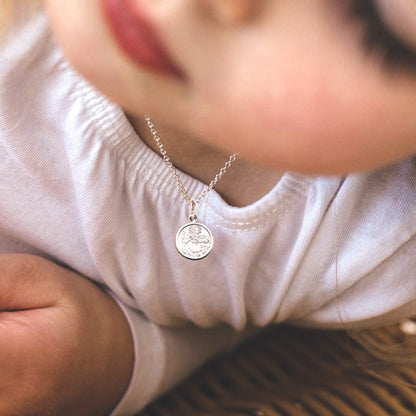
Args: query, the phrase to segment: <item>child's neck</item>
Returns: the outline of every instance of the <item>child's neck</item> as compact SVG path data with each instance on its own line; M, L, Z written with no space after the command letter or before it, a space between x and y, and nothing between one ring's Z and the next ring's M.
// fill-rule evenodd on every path
M199 141L186 136L179 132L174 131L165 126L155 123L162 142L169 156L176 167L191 176L207 184L213 179L230 155L207 145ZM238 158L214 188L229 205L240 207L251 204L259 199L272 189L281 177L282 173L258 166ZM159 150L151 134L145 121L129 117L130 122L143 141L154 151L159 154Z

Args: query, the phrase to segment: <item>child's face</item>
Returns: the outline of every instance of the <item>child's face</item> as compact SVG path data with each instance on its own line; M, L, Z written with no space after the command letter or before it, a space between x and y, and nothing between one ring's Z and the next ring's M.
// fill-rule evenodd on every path
M169 58L150 40L141 41L138 32L131 30L130 45L139 56L135 59L123 52L110 23L121 16L103 14L103 5L108 9L114 1L100 0L46 0L54 31L69 60L90 82L136 117L142 117L146 113L174 128L196 136L214 145L230 151L238 151L248 159L284 170L292 170L311 173L344 173L355 170L371 169L416 152L416 65L406 67L403 56L416 62L416 13L415 0L375 0L373 4L384 5L385 19L402 40L403 53L393 57L401 64L394 71L383 62L382 53L387 54L379 35L381 26L375 36L376 48L370 53L365 50L363 33L372 23L368 20L349 16L347 10L356 0L114 0L128 14L124 18L140 15L153 29L152 37L158 37ZM122 19L121 32L128 27ZM144 55L149 45L152 56ZM357 0L363 5L367 5L368 0ZM406 19L399 20L403 11Z

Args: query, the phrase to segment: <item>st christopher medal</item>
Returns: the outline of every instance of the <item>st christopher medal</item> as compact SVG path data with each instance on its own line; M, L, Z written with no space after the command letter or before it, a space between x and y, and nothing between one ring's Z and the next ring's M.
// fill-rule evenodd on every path
M179 253L184 257L191 260L199 260L205 258L212 250L214 243L214 238L209 228L203 224L199 223L195 214L196 213L191 213L189 220L191 221L180 228L176 235L176 247ZM191 209L193 211L194 204L193 202Z
M152 135L166 164L190 209L189 222L182 226L178 231L176 235L176 247L179 253L184 257L191 260L200 260L208 256L212 250L214 245L214 238L209 228L205 225L199 222L195 212L196 207L214 187L217 183L230 167L237 157L236 153L232 154L229 159L202 193L195 200L190 197L183 184L176 169L169 157L153 124L147 116L146 121Z

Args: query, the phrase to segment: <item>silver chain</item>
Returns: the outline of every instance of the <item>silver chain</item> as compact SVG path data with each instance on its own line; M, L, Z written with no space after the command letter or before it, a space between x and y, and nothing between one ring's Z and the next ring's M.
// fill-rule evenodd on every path
M186 190L180 178L176 169L167 153L155 127L149 117L146 117L145 120L161 154L184 198L191 210L190 218L196 220L196 216L194 211L196 206L203 200L210 191L214 188L217 183L227 171L238 156L238 153L233 153L226 162L213 179L195 200L191 198L191 197Z

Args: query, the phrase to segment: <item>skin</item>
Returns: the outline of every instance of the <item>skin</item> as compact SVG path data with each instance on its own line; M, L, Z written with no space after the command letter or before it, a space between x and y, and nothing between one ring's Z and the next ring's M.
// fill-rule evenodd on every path
M177 142L184 136L190 142L203 142L218 150L237 151L248 161L280 171L290 170L315 174L344 174L348 172L373 169L414 153L416 149L416 77L403 71L392 74L383 68L377 56L366 56L361 44L361 27L345 15L343 7L348 1L320 0L299 1L287 0L172 0L168 1L132 0L146 12L174 60L186 74L187 82L149 72L127 58L115 42L101 11L99 0L47 0L47 6L57 38L71 63L99 89L118 103L137 120L137 127L146 112L169 134L163 140ZM188 145L184 142L176 151L174 161L179 165Z
M105 291L81 276L40 257L18 254L1 254L0 259L0 416L107 416L120 399L128 385L133 361L133 350L129 328L119 307Z
M241 159L220 182L218 190L225 199L236 205L246 205L264 194L286 170L315 174L337 174L377 168L414 153L416 149L416 77L406 71L388 72L376 56L367 56L360 45L360 26L345 17L341 2L330 0L133 0L144 8L174 60L187 75L186 81L154 73L132 62L118 47L102 15L99 0L46 0L45 4L57 39L67 57L81 74L124 109L134 127L149 146L155 146L143 123L144 114L149 114L159 129L164 142L177 166L202 181L209 182L230 152L240 151ZM128 383L133 362L132 341L128 326L117 304L102 289L76 274L42 259L21 255L2 255L0 259L0 389L0 416L51 415L106 415L121 397Z

